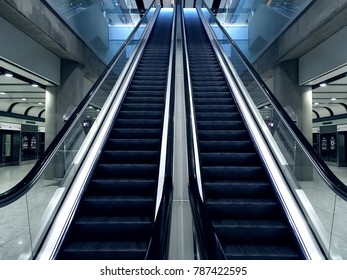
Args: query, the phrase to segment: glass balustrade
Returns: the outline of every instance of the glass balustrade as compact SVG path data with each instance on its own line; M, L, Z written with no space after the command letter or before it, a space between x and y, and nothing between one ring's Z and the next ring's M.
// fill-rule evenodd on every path
M204 5L210 9L214 8L212 11L214 15L233 39L238 46L246 56L250 62L254 62L278 37L301 13L313 0L262 0L240 1L222 1L221 5L217 8L213 7L213 0L205 0Z
M50 6L65 22L93 51L105 64L108 64L114 55L141 19L148 8L153 5L153 0L149 0L143 1L143 7L138 7L135 1L126 1L78 0L45 0Z

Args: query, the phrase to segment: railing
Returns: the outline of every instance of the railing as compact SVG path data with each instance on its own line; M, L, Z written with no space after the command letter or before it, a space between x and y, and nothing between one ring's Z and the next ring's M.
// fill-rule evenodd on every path
M347 239L346 231L347 225L344 218L346 214L347 187L339 180L319 156L271 92L231 38L206 5L202 3L202 13L217 37L219 43L223 49L226 59L230 61L230 68L240 89L244 94L249 107L254 108L253 113L258 122L263 134L269 143L273 153L277 158L278 163L307 219L328 258L347 258ZM255 104L267 104L267 109L272 109L273 119L263 119Z
M47 148L29 173L15 186L4 193L0 194L0 231L1 235L0 248L0 259L34 258L42 237L44 225L49 225L73 178L77 172L85 154L88 149L88 143L91 143L109 108L120 84L122 79L127 74L122 69L127 67L137 47L141 42L141 36L155 13L155 9L151 6L126 41L121 47L103 73L67 121L62 129Z

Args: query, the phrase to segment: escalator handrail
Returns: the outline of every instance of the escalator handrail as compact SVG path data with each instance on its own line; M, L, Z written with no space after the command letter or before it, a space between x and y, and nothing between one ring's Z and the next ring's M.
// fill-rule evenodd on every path
M121 54L128 45L132 39L132 38L142 24L151 8L148 8L145 14L135 27L126 40L118 50L115 55L94 84L66 122L62 128L46 149L30 171L24 177L24 178L13 187L6 191L0 194L0 208L6 206L20 198L28 192L34 185L40 177L51 160L58 150L58 149L65 140L69 133L72 129L85 109L96 94L98 90L119 59L121 58ZM156 0L153 0L149 7L153 6Z
M208 219L203 200L203 192L201 184L201 178L197 176L200 166L198 162L199 158L198 146L196 142L196 122L193 104L191 104L193 101L191 94L192 94L192 88L190 80L188 55L187 51L185 27L183 9L182 10L182 30L184 45L183 49L185 62L184 65L185 79L185 86L186 92L185 97L186 101L187 131L187 140L188 162L188 188L192 213L195 224L195 230L199 247L200 258L205 259L226 259L220 243L216 235L210 219Z
M264 94L270 102L273 107L278 113L281 119L288 129L292 135L299 144L310 161L315 167L320 175L333 192L334 192L340 197L345 200L347 200L347 187L330 169L327 165L320 157L306 138L289 116L282 106L270 90L257 72L224 28L215 17L215 21L226 37L234 49L237 53L244 64L262 90ZM203 0L203 3L210 14L214 17L213 13Z
M159 260L168 259L170 229L171 217L172 201L173 195L172 174L168 174L165 176L165 180L163 189L163 193L159 209L154 223L150 241L146 255L145 260Z

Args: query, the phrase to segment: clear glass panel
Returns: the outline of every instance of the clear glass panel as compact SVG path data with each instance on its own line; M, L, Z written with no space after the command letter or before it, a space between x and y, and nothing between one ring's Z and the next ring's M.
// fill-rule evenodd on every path
M216 35L219 42L240 78L266 125L266 129L272 134L277 146L282 153L286 161L285 165L281 167L285 174L290 180L297 183L292 190L315 234L326 254L329 258L334 259L347 258L347 202L340 198L333 192L317 170L314 164L309 158L287 124L284 121L281 114L271 102L265 93L265 89L261 87L252 74L231 42L230 37L224 33L217 23L215 18L206 8L202 8L203 14L209 24ZM296 117L290 108L284 108L294 122Z
M147 9L151 7L153 1L144 1L144 10L137 8L136 1L118 0L109 1L97 0L47 0L46 1L76 33L94 52L101 60L108 64L114 55L128 37L143 16Z
M335 216L334 223L332 228L331 251L332 254L336 252L344 259L347 259L347 214L346 216L347 210L347 205L346 201L342 200L341 198L337 197L336 199Z
M30 244L30 237L28 221L27 214L27 207L26 198L25 196L8 206L0 209L0 231L1 235L0 242L0 259L18 259L27 244Z
M283 31L313 0L262 0L240 1L232 1L228 0L221 2L220 8L213 11L217 18L238 46L250 61L255 61L263 52ZM212 8L212 0L205 1L207 7Z
M104 107L104 105L124 67L133 53L147 25L150 21L154 13L155 9L151 8L146 15L142 22L118 57L107 76L95 92L92 99L79 116L78 120L69 131L67 136L57 150L41 175L27 194L18 200L4 207L0 208L0 259L29 259L33 258L52 219L71 182L79 167L80 161L76 161L76 155L81 153L80 148L84 146L84 142L91 131L95 123L99 123L97 119Z

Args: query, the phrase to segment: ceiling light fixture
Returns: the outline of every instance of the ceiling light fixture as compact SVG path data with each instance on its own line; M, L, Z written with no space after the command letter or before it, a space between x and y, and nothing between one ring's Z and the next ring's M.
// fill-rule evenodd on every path
M0 92L0 95L6 95L6 93L4 92Z
M326 83L322 83L321 82L320 87L326 87L328 85Z
M25 98L20 99L23 101L24 101L28 100Z
M32 84L33 87L38 87L40 85L33 83L35 84Z
M333 101L335 101L337 99L333 97L333 98L330 99Z
M13 74L11 73L5 73L5 77L13 77Z

